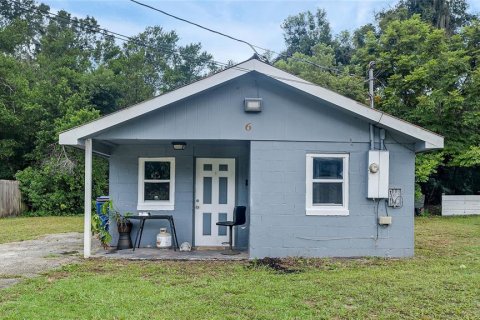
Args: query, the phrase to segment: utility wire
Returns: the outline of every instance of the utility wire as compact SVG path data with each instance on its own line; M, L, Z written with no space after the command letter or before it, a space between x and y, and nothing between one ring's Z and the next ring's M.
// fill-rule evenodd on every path
M131 1L156 11L158 11L179 20L195 25L208 31L213 32L231 39L247 44L260 56L254 48L273 53L292 60L306 63L327 71L341 73L342 71L338 69L319 65L311 61L299 58L288 56L282 53L275 52L275 51L251 44L246 41L239 39L200 25L182 18L175 16L164 11L139 2L134 0ZM123 41L130 41L136 44L144 47L148 47L152 49L157 49L135 38L97 26L90 26L85 24L82 26L86 28L90 31L97 33L101 33L101 31L116 39ZM34 10L41 14L50 16L50 18L57 18L66 20L74 24L78 24L82 25L82 22L41 9L37 7L32 7L28 8L24 7L24 4L16 0L10 0L10 1L19 5L25 11L30 11ZM211 60L215 64L224 67L229 65L227 63ZM166 52L175 53L176 51L164 46ZM349 76L357 78L359 77L354 74L348 74Z
M268 53L273 53L279 56L296 61L303 62L314 66L318 68L332 72L336 72L338 74L342 73L342 70L336 68L324 66L318 64L308 60L295 57L289 56L283 53L281 53L253 44L249 42L213 29L206 27L194 22L180 17L172 14L165 11L141 2L134 0L130 0L130 1L139 5L145 7L163 14L178 20L195 26L205 30L228 38L248 45L258 56L257 48L258 49ZM349 74L349 76L358 77L357 75Z
M150 49L157 52L162 53L168 52L172 53L176 53L176 51L166 47L165 52L158 51L158 48L145 43L135 38L116 32L104 28L85 25L82 27L88 28L92 32L99 34L106 34L111 37L125 42L130 41L139 46ZM68 21L73 24L83 24L79 21L47 11L43 10L37 7L25 7L24 4L16 0L9 0L21 6L21 10L25 12L30 12L35 11L41 14L45 17L49 19L63 19L64 21ZM255 70L242 67L235 65L231 66L230 64L214 60L208 61L220 67L226 68L230 68L248 73ZM324 88L320 85L302 80L298 80L281 77L266 73L264 74L274 79L304 84Z
M221 32L208 28L196 23L171 14L162 10L146 4L133 0L129 0L132 2L163 14L169 16L173 18L190 24L203 29L220 35L231 39L248 45L255 53L259 55L257 51L255 50L255 46L244 40L237 38L231 36Z
M78 24L92 32L99 34L103 32L103 34L107 34L112 37L119 40L126 41L130 41L141 46L149 46L141 41L132 37L125 35L97 26L93 26L83 23L77 19L77 20L48 11L43 10L38 7L32 7L26 8L28 7L23 6L24 4L16 0L9 0L21 6L19 8L25 12L31 12L34 10L43 15L44 17L52 19L61 19L69 22L73 24L73 25ZM170 48L162 47L168 49L169 52L174 53L175 51Z
M158 48L150 45L138 39L103 28L82 23L81 21L47 11L42 10L37 7L28 7L30 8L22 7L24 4L14 0L9 1L16 3L21 6L20 9L25 12L29 12L36 11L46 18L54 20L57 19L67 21L73 24L73 25L78 24L83 27L94 33L106 35L111 37L125 42L129 41L141 47L147 48L160 53L176 53L179 49L174 47L174 48L163 46L158 46L163 49L163 52L158 51ZM230 64L218 61L212 60L210 61L214 64L223 67L229 66Z

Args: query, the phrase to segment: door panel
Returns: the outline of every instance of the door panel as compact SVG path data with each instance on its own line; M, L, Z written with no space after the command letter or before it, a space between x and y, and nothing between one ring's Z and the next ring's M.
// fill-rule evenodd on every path
M235 204L235 159L227 158L197 158L196 163L195 212L195 246L221 246L223 242L228 242L228 228L215 225L219 221L231 221L233 218L233 211Z

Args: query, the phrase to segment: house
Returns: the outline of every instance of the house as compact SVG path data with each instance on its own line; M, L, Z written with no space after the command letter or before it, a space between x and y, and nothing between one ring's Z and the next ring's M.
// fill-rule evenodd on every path
M234 230L235 247L247 249L250 258L298 256L315 257L335 256L340 257L368 256L405 257L414 255L414 170L416 153L443 148L443 137L306 81L254 58L201 80L64 132L59 137L60 144L85 149L85 257L90 255L91 173L92 153L108 156L110 196L120 211L147 211L174 215L179 242L187 241L196 246L218 246L228 239L227 230L214 224L220 220L230 219L235 205L247 205L247 224ZM159 225L153 223L146 226L141 246L154 245Z

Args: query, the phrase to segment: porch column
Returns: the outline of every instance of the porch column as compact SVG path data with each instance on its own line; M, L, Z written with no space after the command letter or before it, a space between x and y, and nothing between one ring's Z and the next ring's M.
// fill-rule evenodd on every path
M89 258L91 253L91 218L92 204L91 200L92 194L92 139L86 139L85 142L85 189L84 212L84 258Z

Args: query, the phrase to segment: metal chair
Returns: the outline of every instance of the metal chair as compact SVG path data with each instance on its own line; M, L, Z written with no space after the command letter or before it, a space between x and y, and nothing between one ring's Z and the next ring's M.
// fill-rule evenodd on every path
M246 223L246 207L244 206L237 206L234 208L233 217L233 221L225 221L217 222L216 225L229 227L229 249L222 252L222 254L227 255L235 255L240 253L239 251L233 250L233 246L232 248L233 243L232 239L233 231L233 227L236 226L242 225Z

